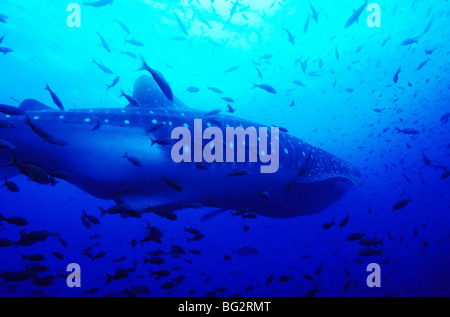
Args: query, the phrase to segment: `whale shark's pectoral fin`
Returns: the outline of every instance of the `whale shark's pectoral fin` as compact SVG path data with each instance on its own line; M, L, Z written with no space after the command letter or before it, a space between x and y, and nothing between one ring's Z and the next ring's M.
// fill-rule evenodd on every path
M326 180L337 179L346 179L352 181L355 185L362 186L362 180L357 176L349 173L332 173L318 169L313 170L309 170L305 172L300 174L294 179L293 183L309 183L318 182Z

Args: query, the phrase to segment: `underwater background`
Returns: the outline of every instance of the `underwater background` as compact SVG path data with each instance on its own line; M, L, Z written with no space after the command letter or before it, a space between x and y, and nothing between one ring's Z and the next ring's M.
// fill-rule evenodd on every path
M361 0L324 1L222 0L172 1L93 1L91 6L81 3L81 27L68 27L68 0L18 1L0 0L0 46L13 49L0 54L0 103L18 106L23 99L33 98L53 107L51 96L45 89L47 83L69 109L98 108L122 108L127 104L120 91L131 93L134 81L140 76L141 56L163 73L178 98L191 107L207 111L227 108L224 96L232 98L235 116L264 124L282 126L292 134L351 163L361 171L363 185L353 187L340 201L318 214L287 219L276 219L260 216L254 219L244 219L226 212L206 221L200 219L214 208L188 209L176 212L178 219L173 221L149 213L139 219L101 216L98 207L109 208L113 203L95 198L61 180L55 186L38 184L21 175L10 178L21 190L12 193L6 186L0 187L0 214L5 217L21 216L29 222L24 228L0 220L0 238L17 241L22 230L27 232L45 230L57 234L31 246L0 247L0 296L265 296L450 296L450 209L449 180L450 158L449 115L450 111L449 2L443 0L425 1L377 1L381 9L381 27L368 27L366 20L370 12L363 10L357 21L345 28L347 20L364 4ZM42 254L40 277L54 276L50 285L36 285L31 278L21 281L9 281L7 273L30 269L34 264L20 255ZM355 232L376 239L379 253L369 257L361 257L356 254L363 246L347 239ZM381 288L369 288L366 283L368 263L378 263L381 267ZM71 262L81 266L81 289L66 286L67 266ZM161 245L153 241L142 243L148 223L162 231ZM80 219L82 209L102 222L88 229ZM205 237L198 241L188 241L192 236L184 228L197 228ZM276 89L276 95L253 87L253 83L265 83ZM106 274L113 275L125 268L127 277L108 282ZM146 263L159 249L165 264ZM96 65L93 60L111 70L110 75ZM120 79L116 86L107 90L117 75ZM239 252L245 246L259 252ZM216 93L207 87L218 87L224 94Z

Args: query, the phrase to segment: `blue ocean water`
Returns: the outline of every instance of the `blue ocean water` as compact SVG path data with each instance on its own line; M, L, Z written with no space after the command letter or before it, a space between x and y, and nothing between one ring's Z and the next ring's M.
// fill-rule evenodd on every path
M32 98L57 109L48 91L44 89L48 84L68 109L124 108L128 103L120 93L132 94L134 81L142 74L140 56L164 75L176 96L188 106L205 111L220 109L225 113L228 103L235 109L233 116L264 124L284 127L293 135L350 163L361 171L362 186L353 186L339 201L317 214L284 219L261 216L251 219L231 215L233 211L226 211L206 221L200 219L216 207L176 210L177 220L169 220L150 212L137 219L110 215L101 216L98 206L107 210L114 202L94 197L62 179L55 185L41 185L20 174L7 179L18 186L20 192L12 192L5 186L0 188L0 213L4 218L20 216L29 222L23 227L0 220L0 239L19 241L19 233L46 230L51 236L30 246L14 245L0 248L1 296L226 296L450 296L449 155L449 43L449 3L445 1L379 1L381 27L369 27L366 20L370 13L363 8L358 20L345 28L346 22L364 4L361 0L325 1L222 0L174 1L94 1L92 6L80 3L80 27L69 27L69 1L0 1L0 47L13 49L0 56L0 104L19 106L23 99ZM381 242L370 248L379 252L371 256L357 255L365 247L347 238L356 232ZM81 288L71 288L66 285L67 265L77 262L81 269ZM369 288L366 282L370 262L380 264L381 287ZM49 269L33 274L32 260L22 260L21 255L42 254L45 259L39 263ZM143 241L148 223L162 231L161 243ZM102 222L88 229L80 219L82 209ZM188 241L192 236L184 228L197 228L205 237L197 241ZM161 249L163 264L143 263ZM127 277L108 281L119 269L125 269ZM56 277L46 286L35 285L45 276ZM11 273L29 272L24 281L19 277L11 281ZM254 87L254 83L270 85L277 93ZM257 254L239 254L242 247L251 247ZM112 71L110 75L96 65L93 60ZM116 86L107 90L117 75L120 79ZM168 271L159 279L151 272ZM71 153L74 162L85 153ZM212 91L211 87L219 88L223 94ZM184 251L173 254L176 246ZM407 205L394 208L400 201Z

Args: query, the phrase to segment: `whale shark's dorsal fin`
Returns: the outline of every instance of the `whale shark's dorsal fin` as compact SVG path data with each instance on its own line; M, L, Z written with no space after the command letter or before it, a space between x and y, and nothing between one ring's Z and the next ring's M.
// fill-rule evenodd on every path
M174 98L174 101L169 100L163 93L153 78L147 75L143 75L137 79L134 85L133 97L139 102L141 108L168 108L176 109L189 108L177 98ZM134 107L129 105L128 107Z
M19 109L23 110L24 111L35 111L48 110L52 110L52 108L47 106L44 104L36 100L32 99L26 99L20 104Z
M149 108L174 108L174 103L166 98L157 84L153 78L147 75L143 75L137 79L134 85L133 97L140 103L140 107Z

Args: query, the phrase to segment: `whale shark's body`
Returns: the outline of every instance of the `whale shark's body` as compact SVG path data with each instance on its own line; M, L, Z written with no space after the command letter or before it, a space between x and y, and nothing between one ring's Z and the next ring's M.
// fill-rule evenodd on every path
M19 173L17 165L11 164L12 157L19 162L30 162L46 171L64 171L67 181L95 197L121 201L139 210L150 206L170 211L184 209L192 205L214 206L226 210L238 210L244 208L267 217L286 218L316 213L336 202L354 184L360 182L360 173L348 163L287 133L279 133L279 168L276 173L268 174L260 173L261 163L183 163L175 163L171 157L171 145L157 143L153 145L151 141L170 137L173 128L183 126L193 129L194 119L203 118L204 125L212 125L224 129L227 125L233 127L263 127L258 124L220 113L213 116L205 116L205 112L189 108L177 99L169 101L147 76L137 80L133 96L140 102L141 107L128 107L121 109L106 109L98 108L64 111L51 109L34 100L27 100L19 107L26 115L0 115L0 138L15 146L12 150L6 147L0 148L0 176L9 177ZM35 125L64 144L46 142L31 127ZM238 170L245 170L245 175L229 176Z

